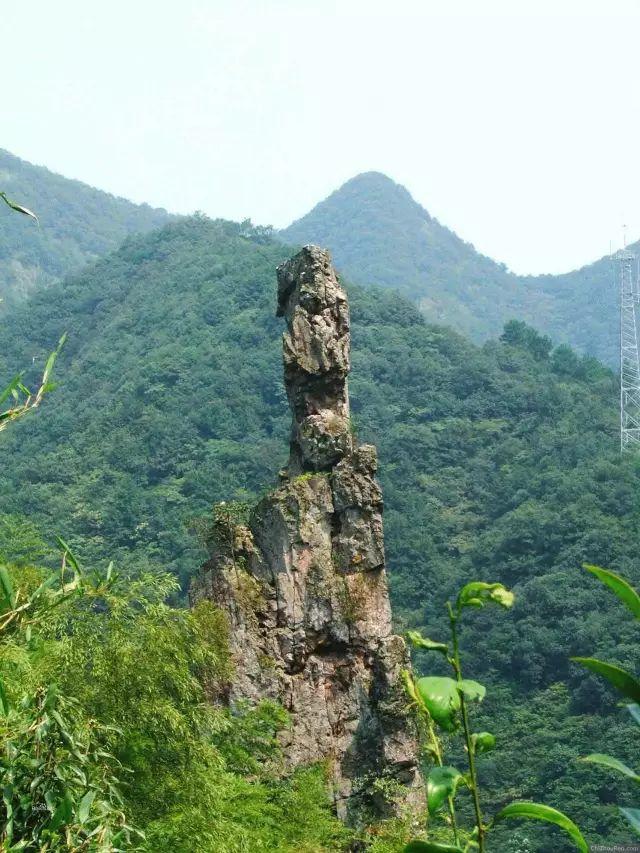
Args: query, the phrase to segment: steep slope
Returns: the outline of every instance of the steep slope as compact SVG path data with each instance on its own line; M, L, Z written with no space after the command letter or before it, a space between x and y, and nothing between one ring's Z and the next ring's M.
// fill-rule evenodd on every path
M555 343L568 343L613 364L616 350L616 292L608 259L562 276L516 276L499 264L482 255L442 225L412 199L408 191L380 173L372 172L356 176L315 207L311 212L281 232L282 239L291 244L320 243L331 250L340 269L355 282L397 289L418 304L429 321L449 324L478 342L499 333L504 323L511 318L524 319L552 337Z
M47 286L53 281L81 268L85 264L119 245L128 234L148 231L165 223L170 218L168 212L143 205L138 205L53 173L45 168L32 165L0 149L0 189L10 197L37 212L40 220L40 229L32 221L14 214L4 205L0 205L0 298L7 302L19 299L34 289Z
M607 751L615 739L621 760L634 743L602 684L569 667L569 655L593 652L631 666L638 647L623 612L580 572L582 560L608 565L638 583L637 534L640 523L640 470L633 459L619 457L616 438L616 380L608 370L562 346L552 352L534 331L513 323L502 340L477 347L448 330L427 325L416 308L393 292L349 286L353 343L350 395L352 422L362 440L378 445L391 596L399 626L420 626L437 638L444 632L442 604L462 582L474 578L503 581L516 589L516 608L498 619L479 612L463 638L467 673L489 684L483 724L498 735L500 748L483 768L493 802L499 801L506 781L513 797L544 799L579 820L592 841L629 841L611 806L599 803L602 778L574 759L588 751ZM114 559L124 571L171 567L186 583L203 556L184 524L219 500L254 501L286 460L288 432L280 350L281 323L272 315L276 296L275 270L291 250L237 224L193 218L127 241L118 251L15 308L0 330L5 375L48 351L64 329L70 336L57 368L62 384L37 414L18 424L1 445L0 488L5 526L20 531L20 513L38 522L46 536L63 535L88 562ZM538 829L526 829L535 850L564 850L545 841ZM613 800L630 796L623 783L613 782L607 794Z

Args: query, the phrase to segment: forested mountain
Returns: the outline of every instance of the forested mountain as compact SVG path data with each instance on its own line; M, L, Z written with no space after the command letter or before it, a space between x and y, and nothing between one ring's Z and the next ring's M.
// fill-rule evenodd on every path
M311 211L279 234L290 245L312 242L329 247L339 268L355 283L396 289L419 305L429 322L448 324L479 342L499 334L505 322L514 318L523 319L551 336L555 344L566 342L613 365L616 361L617 331L616 292L609 258L564 275L515 276L506 267L481 254L441 224L412 199L408 191L378 172L357 175ZM0 189L39 214L41 227L33 234L36 224L0 208L0 298L7 304L76 270L117 247L128 234L146 232L170 220L166 211L135 204L30 164L0 149Z
M40 222L39 229L32 220L14 214L3 204L0 208L0 297L5 303L21 298L31 290L46 287L53 281L79 269L86 263L117 247L128 234L148 231L165 223L170 217L166 211L132 203L26 162L0 149L0 189L10 198L36 212Z
M361 437L378 445L385 502L386 542L398 628L421 627L438 639L445 625L443 603L462 583L475 578L504 582L516 590L517 604L510 614L475 613L464 638L466 671L490 685L483 721L498 735L499 749L483 764L494 805L508 787L508 799L539 799L561 808L578 821L592 842L629 840L612 804L630 795L624 783L607 779L604 805L602 776L576 759L617 739L620 759L631 759L628 731L601 682L569 666L568 656L594 651L633 668L636 647L624 616L579 569L583 560L610 566L637 583L640 465L617 452L616 377L595 360L558 347L522 323L510 323L501 338L477 347L448 329L430 325L408 300L388 290L348 286L352 311L353 363L350 390L355 425ZM76 275L35 294L28 305L15 307L0 331L3 376L24 365L34 380L46 354L66 329L70 337L56 368L62 383L40 413L17 424L2 444L0 551L6 560L20 558L20 542L29 540L28 517L48 539L61 534L89 563L114 559L125 573L170 569L185 585L203 556L186 526L191 518L207 514L214 501L252 499L271 483L287 452L288 416L282 381L279 322L275 317L275 267L292 252L261 229L195 217L128 240L117 251ZM529 827L495 850L565 851L558 837Z
M616 289L613 278L611 261L607 258L566 275L518 276L509 272L506 267L482 255L435 219L411 197L406 189L379 172L370 172L356 176L315 207L311 212L281 232L282 239L291 244L317 243L331 249L338 267L354 282L397 289L418 304L429 321L450 325L478 342L499 333L504 323L513 318L523 319L551 336L555 343L568 343L611 364L615 364L617 340Z

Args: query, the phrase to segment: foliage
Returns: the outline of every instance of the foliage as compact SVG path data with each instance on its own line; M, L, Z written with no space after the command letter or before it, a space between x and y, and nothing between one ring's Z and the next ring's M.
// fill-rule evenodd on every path
M564 829L580 849L587 853L587 845L576 825L558 810L537 803L516 802L504 807L487 824L482 814L477 759L494 748L496 739L490 732L472 732L470 718L470 704L484 700L486 690L482 684L463 678L459 642L459 625L466 608L482 608L490 602L505 608L512 608L515 595L501 583L468 582L458 593L455 606L447 603L451 641L451 645L430 640L413 630L407 634L414 647L439 652L452 669L454 677L430 676L415 680L409 672L404 673L407 691L418 713L419 719L426 732L425 747L434 764L427 776L427 802L429 814L434 817L445 804L448 808L453 844L443 846L453 853L477 848L482 853L486 848L486 839L494 825L507 818L525 818L546 821ZM463 731L468 772L463 772L444 764L443 747L436 731L436 725L446 732ZM458 790L465 787L469 790L473 803L475 825L472 832L464 834L459 828L455 803ZM405 853L422 850L431 853L444 849L440 842L415 840L405 848Z
M25 237L26 221L12 215L3 216L0 231L0 297L8 306L20 300L28 293L46 286L117 246L128 234L147 231L164 223L170 218L166 211L151 208L147 205L136 205L76 181L61 177L44 168L30 164L0 149L0 172L5 192L0 194L0 199L11 206L16 205L7 196L14 194L20 198L20 213L33 208L38 214L40 228L34 230L27 241Z
M6 429L10 423L17 420L40 405L45 394L49 393L56 385L49 380L56 360L66 340L67 335L63 334L59 341L57 348L49 355L39 386L36 391L32 392L22 383L22 374L16 374L0 394L0 406L6 405L7 399L12 401L10 407L0 411L0 431Z
M495 579L517 591L512 620L491 620L482 609L462 627L464 666L486 685L493 702L476 706L477 730L501 731L501 748L483 758L485 808L495 814L504 803L503 779L511 780L510 799L538 798L571 814L593 842L625 843L628 829L577 755L606 750L610 739L629 745L631 725L616 716L602 681L569 665L566 653L579 654L592 643L623 668L635 657L635 636L623 616L593 588L575 588L575 567L586 559L609 565L637 583L637 531L640 520L640 469L635 458L618 454L615 377L598 363L560 346L538 358L524 337L474 346L450 331L427 325L414 306L393 293L349 287L354 354L349 393L362 440L377 443L385 502L385 538L394 611L401 628L438 636L441 606L468 578ZM29 519L47 541L57 532L104 571L107 553L136 577L159 565L180 578L183 591L205 555L185 526L193 516L211 517L211 505L221 500L251 502L274 481L286 457L289 421L282 377L280 322L275 319L275 268L291 251L243 226L196 217L133 240L86 272L56 285L11 312L11 328L0 328L0 351L10 364L24 364L68 329L70 337L59 359L63 381L46 418L25 418L3 436L0 480L5 524L20 531ZM557 832L532 824L525 835L532 849L569 850ZM497 825L491 846L509 852L513 831ZM622 781L614 783L610 795L626 807L632 803ZM622 746L619 760L634 762ZM23 381L36 384L36 368Z
M331 813L323 768L301 768L291 775L282 768L277 732L288 724L285 712L270 703L228 712L206 701L207 690L218 691L230 673L226 637L226 619L207 602L189 611L167 605L165 601L177 582L167 575L145 575L130 581L111 567L105 576L82 569L63 543L64 557L61 575L24 569L0 570L4 600L0 664L3 807L1 816L6 849L95 850L139 849L153 851L201 850L240 853L243 849L322 852L341 849L350 835Z
M77 700L63 694L53 681L39 681L32 672L43 655L42 638L53 615L80 592L81 580L75 558L65 549L59 577L53 573L43 580L34 573L26 573L25 582L16 588L9 567L0 565L0 774L2 793L0 838L5 850L117 850L130 845L135 833L127 823L122 807L119 772L122 765L100 743L108 729L95 720L87 718ZM71 564L73 577L68 580L67 557Z
M574 661L583 665L590 671L607 679L627 699L631 699L633 703L626 706L634 722L640 725L640 682L632 675L620 667L593 658L573 657ZM585 565L586 569L608 587L628 609L636 620L640 620L640 597L634 588L617 574L593 565ZM640 783L640 775L622 762L606 754L594 753L586 756L583 760L615 771L636 783ZM634 830L640 834L640 810L621 807L620 810Z

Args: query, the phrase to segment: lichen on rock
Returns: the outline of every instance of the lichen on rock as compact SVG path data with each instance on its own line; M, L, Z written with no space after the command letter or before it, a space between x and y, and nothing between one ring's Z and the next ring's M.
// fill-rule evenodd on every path
M231 704L240 700L276 699L288 710L292 724L280 737L288 766L324 761L330 763L337 814L354 824L396 812L403 804L420 802L422 796L417 765L417 743L400 674L409 664L403 639L393 634L386 578L382 518L382 494L375 477L377 462L376 447L356 444L351 432L347 381L350 365L350 335L348 301L326 251L309 245L278 269L278 314L286 319L283 347L285 385L293 417L288 471L281 477L282 482L255 507L246 526L240 525L232 539L235 546L215 552L191 587L191 602L209 598L228 613L234 673L222 699ZM396 797L391 801L380 796L380 779L395 783Z

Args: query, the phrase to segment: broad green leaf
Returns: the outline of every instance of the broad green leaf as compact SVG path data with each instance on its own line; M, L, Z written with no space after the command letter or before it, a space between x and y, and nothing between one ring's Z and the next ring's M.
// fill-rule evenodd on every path
M78 810L78 818L80 823L82 824L86 822L96 795L96 790L89 790L81 799Z
M429 713L436 723L446 730L451 731L456 728L456 721L455 716L460 707L460 698L457 683L454 679L448 677L434 676L420 678L416 684L417 692Z
M458 683L455 679L448 677L430 676L419 679L416 683L417 692L429 713L436 723L448 731L453 731L457 726L456 714L460 708L460 692L470 701L482 701L486 693L485 687L475 681L466 679Z
M464 586L460 591L457 601L458 608L469 606L482 606L486 602L494 602L506 608L510 608L513 604L514 600L514 594L500 583L490 583L475 581Z
M561 812L551 807L542 804L527 802L517 802L504 807L494 818L492 823L496 823L506 818L521 818L539 820L554 824L563 829L572 839L582 853L588 853L588 846L577 825Z
M607 570L588 564L584 564L584 568L591 573L610 588L616 595L629 609L632 612L636 619L640 619L640 597L630 584L622 578L616 574Z
M617 771L639 783L640 777L630 768L614 757L605 754L593 753L579 760L600 765L601 765Z
M630 714L636 723L640 725L640 705L634 703L626 706Z
M430 772L427 781L427 800L429 813L433 815L447 800L448 797L454 797L458 786L463 779L462 775L456 768L448 766L434 767Z
M489 732L480 732L472 734L471 739L476 754L480 754L488 752L495 748L496 740L494 735Z
M640 809L630 808L626 808L620 807L620 811L624 817L628 820L634 830L640 835Z
M16 598L10 576L6 566L2 565L0 568L0 589L6 602L7 608L13 608L16 602Z
M51 820L50 828L53 832L60 827L70 822L73 811L73 802L70 793L65 790L62 799L57 806L56 810Z
M592 658L573 657L571 660L581 664L594 673L604 677L615 687L626 696L636 702L640 703L640 682L634 677L620 667Z
M463 853L462 848L455 846L440 843L421 841L417 840L411 842L405 846L403 853Z
M407 637L414 647L437 651L441 652L446 655L448 654L448 646L444 643L440 643L427 638L423 637L419 631L411 630L407 632Z
M486 694L486 688L481 684L473 680L463 679L458 685L458 689L463 693L465 697L471 701L482 701Z

